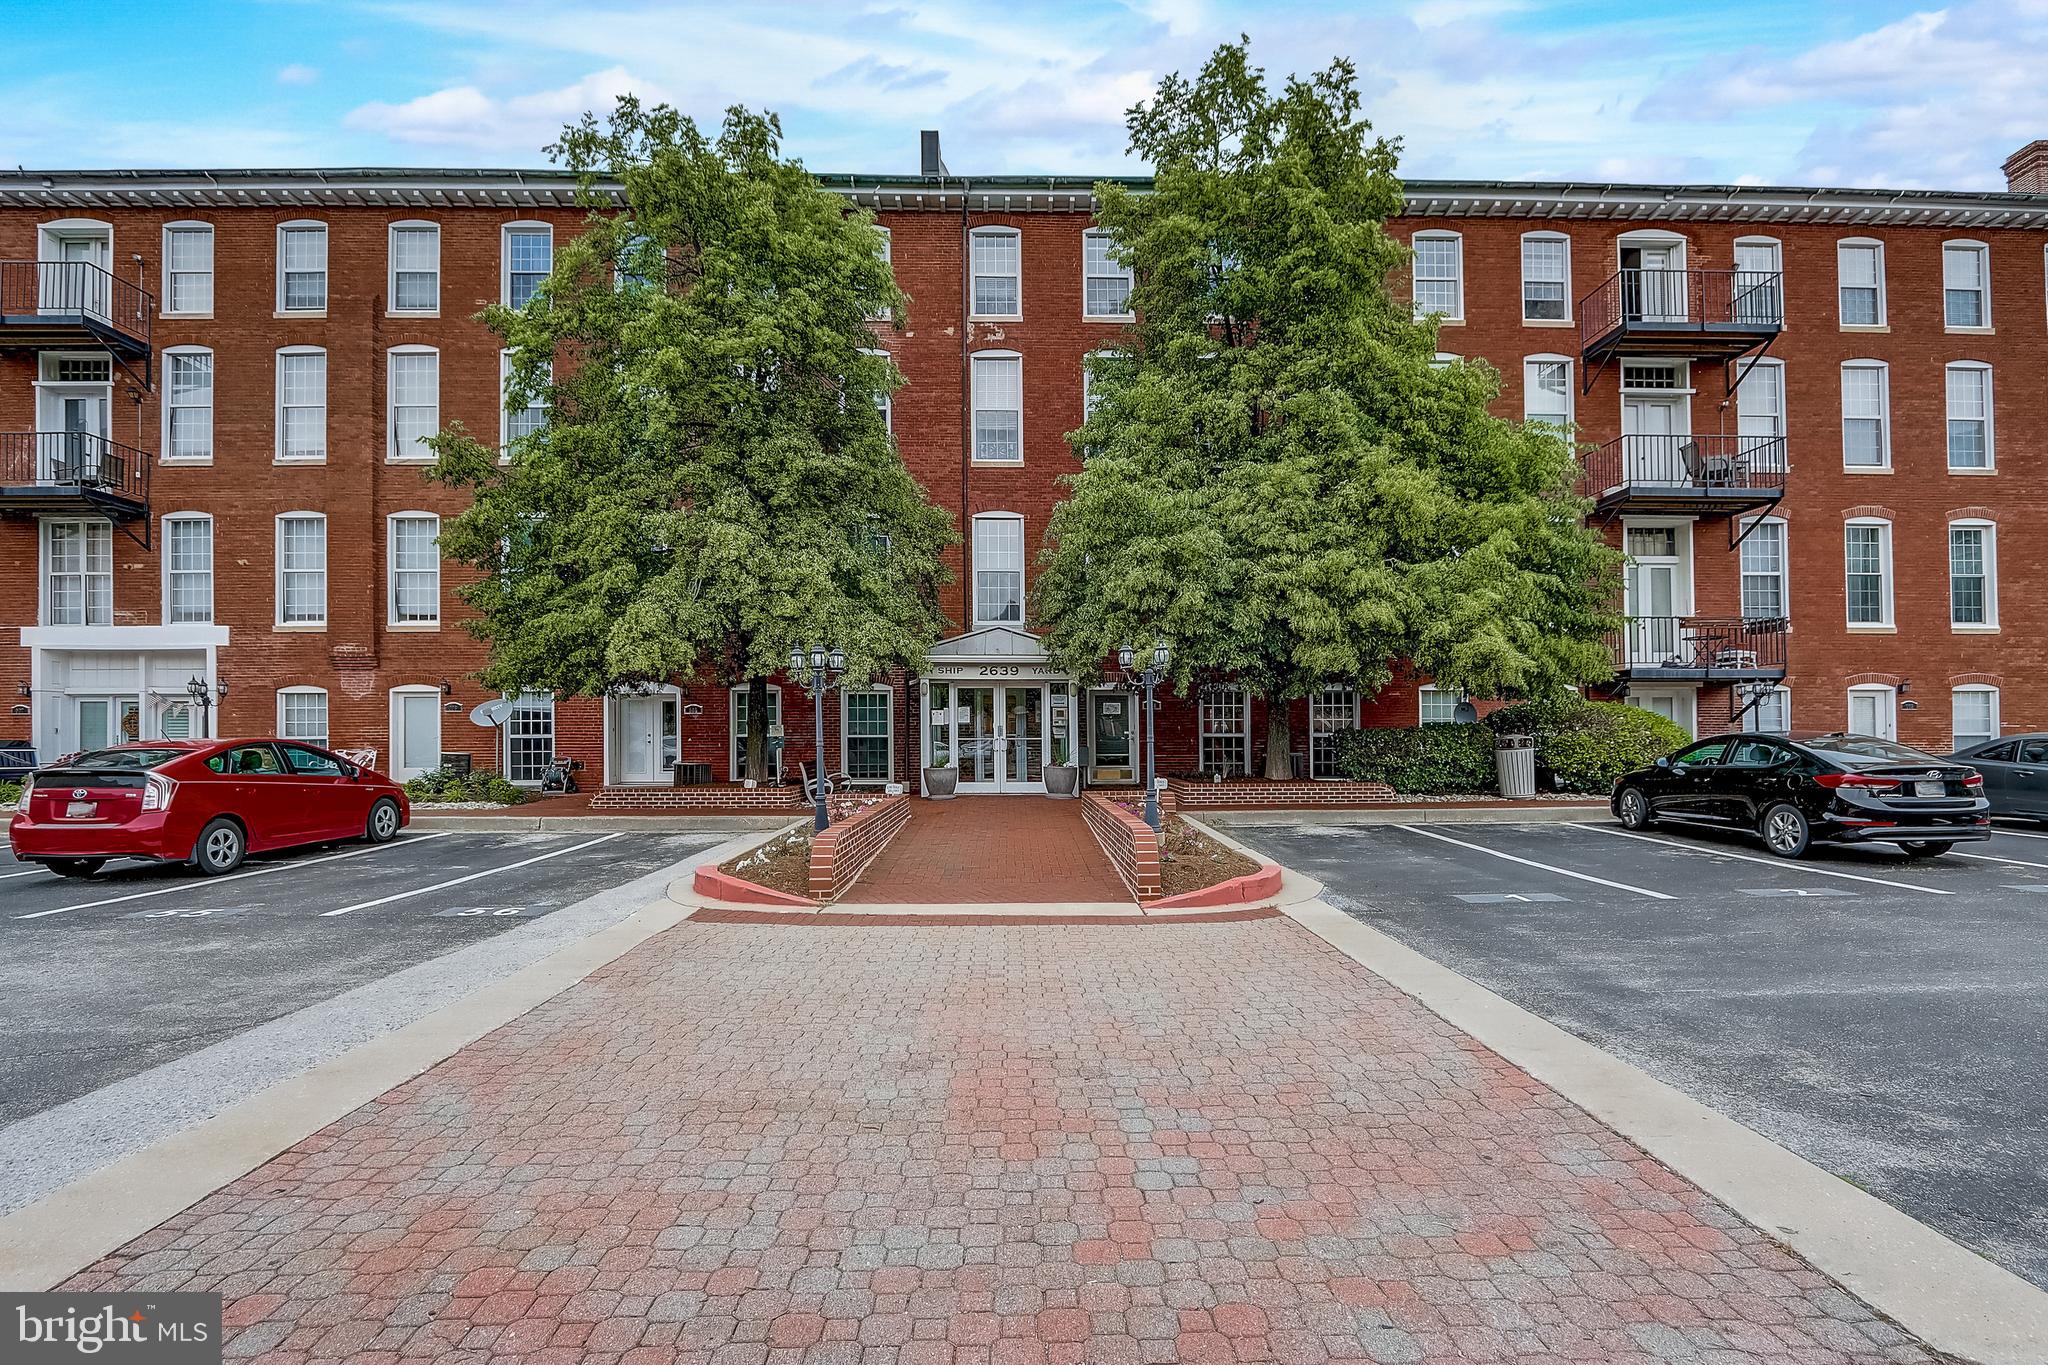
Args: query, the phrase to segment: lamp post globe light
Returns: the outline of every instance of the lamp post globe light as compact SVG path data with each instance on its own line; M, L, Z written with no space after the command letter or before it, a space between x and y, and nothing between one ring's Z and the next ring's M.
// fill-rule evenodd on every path
M814 645L807 650L801 647L793 648L790 659L792 675L800 679L808 671L814 700L814 725L815 741L813 767L814 832L823 832L829 826L824 755L824 726L823 697L830 676L844 673L847 658L842 650Z
M1155 688L1166 676L1171 660L1170 647L1162 641L1155 644L1148 664L1135 676L1143 691L1144 722L1143 737L1144 763L1144 798L1143 819L1156 834L1162 830L1162 821L1157 798L1155 738L1154 734ZM1138 652L1128 643L1116 652L1120 668L1129 675L1138 661Z

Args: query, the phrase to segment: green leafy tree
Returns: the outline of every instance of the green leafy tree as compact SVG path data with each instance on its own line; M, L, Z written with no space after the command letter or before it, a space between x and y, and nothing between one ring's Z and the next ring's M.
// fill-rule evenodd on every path
M505 450L455 427L437 437L432 477L472 492L471 506L442 527L442 552L482 572L461 591L490 650L486 684L588 695L710 670L727 682L749 682L747 774L767 777L766 680L798 646L837 645L848 654L847 684L858 686L886 668L920 663L944 624L936 604L951 527L905 468L877 406L902 379L876 345L871 322L904 306L870 220L781 154L778 120L734 107L714 139L673 109L623 97L605 124L586 114L549 152L584 177L586 229L559 248L552 273L528 306L484 313L512 353L508 408L545 401L546 424Z
M1478 697L1535 697L1606 676L1619 557L1583 526L1584 504L1570 495L1576 456L1564 432L1492 416L1499 375L1476 362L1436 366L1437 328L1388 290L1409 257L1385 225L1403 207L1395 144L1372 137L1346 60L1270 94L1244 43L1219 47L1194 80L1171 75L1127 117L1131 148L1156 168L1150 193L1102 184L1100 219L1135 272L1135 325L1118 351L1092 361L1090 415L1072 439L1086 462L1052 519L1034 607L1055 658L1091 677L1121 642L1171 641L1175 688L1222 677L1241 681L1269 700L1266 774L1287 777L1291 747L1285 701L1337 683L1378 690L1400 659Z

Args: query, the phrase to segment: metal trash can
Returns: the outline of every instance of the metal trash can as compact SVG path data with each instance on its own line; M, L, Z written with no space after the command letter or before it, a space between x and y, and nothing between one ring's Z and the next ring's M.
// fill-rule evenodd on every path
M1496 756L1498 785L1501 796L1511 798L1527 798L1535 796L1535 741L1533 736L1505 734L1497 738Z

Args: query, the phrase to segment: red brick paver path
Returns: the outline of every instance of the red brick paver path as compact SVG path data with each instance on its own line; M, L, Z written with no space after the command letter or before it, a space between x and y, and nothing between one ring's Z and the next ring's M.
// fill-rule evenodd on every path
M776 926L686 923L328 1129L79 1276L71 1287L218 1290L228 1296L228 1357L284 1362L666 1365L1011 1365L1027 1362L1914 1362L1932 1358L1867 1308L1584 1114L1286 921L1148 927L861 928L802 919Z
M911 820L841 900L843 904L1126 902L1132 900L1080 814L1080 803L1027 795L962 797L946 801L916 800Z

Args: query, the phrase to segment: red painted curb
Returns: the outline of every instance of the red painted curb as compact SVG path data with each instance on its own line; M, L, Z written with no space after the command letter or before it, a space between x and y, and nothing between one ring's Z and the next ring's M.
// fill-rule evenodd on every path
M723 872L713 867L706 866L696 869L692 888L698 893L714 899L735 902L792 906L815 909L816 903L806 898L790 895Z
M1180 907L1199 907L1242 904L1270 897L1279 893L1282 881L1282 869L1276 864L1264 863L1258 872L1227 880L1209 887L1145 902L1147 912Z

